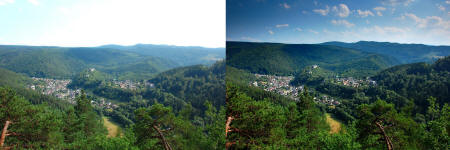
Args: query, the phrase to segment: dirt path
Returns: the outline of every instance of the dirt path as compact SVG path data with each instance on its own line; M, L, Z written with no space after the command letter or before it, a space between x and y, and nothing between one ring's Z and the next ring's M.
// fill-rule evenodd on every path
M341 123L331 117L331 115L327 113L326 116L326 121L330 126L330 133L338 133L341 129Z
M108 130L108 134L107 137L116 137L118 135L119 131L119 126L118 126L110 121L109 121L107 117L103 117L104 125L107 129Z

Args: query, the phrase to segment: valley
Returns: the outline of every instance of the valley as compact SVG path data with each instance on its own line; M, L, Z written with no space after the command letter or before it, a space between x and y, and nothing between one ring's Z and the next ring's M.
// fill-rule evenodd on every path
M422 46L406 44L393 44L397 47L414 47L399 50L399 53L410 53L402 58L390 48L383 50L381 46L386 43L371 42L374 47L364 46L359 48L335 46L329 43L315 45L300 44L265 43L247 42L227 42L227 112L228 118L232 118L229 128L234 129L227 133L227 142L232 143L238 141L248 144L234 143L231 147L259 148L267 145L281 147L288 149L300 147L314 149L318 147L328 148L361 149L369 148L382 149L386 145L382 142L364 141L370 139L383 139L378 126L385 127L384 133L392 138L394 144L401 149L428 147L441 147L447 144L431 143L426 140L435 139L447 143L444 137L447 132L444 124L448 124L449 82L450 77L449 70L450 59L448 46ZM433 127L441 127L438 133L439 137L429 129ZM429 52L440 56L429 57ZM367 142L375 145L366 147ZM410 49L418 49L413 54ZM416 46L427 49L420 50ZM433 114L435 118L428 118ZM274 136L277 140L273 141Z
M97 47L85 47L81 48L69 47L14 46L2 45L0 49L0 108L12 108L7 110L0 109L0 115L11 115L7 118L0 117L0 123L9 120L20 122L9 127L9 131L24 134L20 137L8 136L5 144L19 146L30 145L56 149L97 149L101 147L108 149L148 149L149 145L156 149L162 148L160 144L152 142L161 140L156 131L138 127L152 123L159 130L176 129L164 132L165 138L170 140L170 144L179 147L193 147L189 149L210 149L221 144L221 118L225 101L225 64L223 60L225 52L223 48L184 47L147 45L143 48L133 49L124 49ZM188 143L204 143L199 145L192 145ZM138 140L147 140L142 144ZM40 127L29 127L34 124ZM157 51L158 55L149 51ZM55 138L57 142L49 142ZM51 137L56 133L58 137ZM154 114L160 117L153 118ZM171 50L160 50L167 48ZM186 137L197 137L192 139Z

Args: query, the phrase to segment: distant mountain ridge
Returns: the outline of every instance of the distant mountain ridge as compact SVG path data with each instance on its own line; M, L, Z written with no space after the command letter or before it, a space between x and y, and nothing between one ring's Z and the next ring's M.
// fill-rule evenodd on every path
M353 43L349 43L333 41L334 42L330 42L320 43L323 45L331 45L344 47L349 48L357 49L362 51L375 53L382 54L393 57L400 61L402 64L420 62L432 62L440 58L450 55L450 46L433 46L421 44L405 44L385 42L361 41Z
M142 44L131 45L133 46L109 45L99 46L105 48L112 48L130 52L134 52L143 55L150 56L154 56L164 58L179 63L179 65L184 66L194 65L201 64L212 64L217 61L225 58L225 48L208 48L196 46L182 46L164 45Z
M95 68L99 70L113 75L117 77L136 79L143 77L147 78L158 73L172 68L194 64L213 64L209 62L216 60L216 55L223 51L204 48L206 50L193 50L189 48L178 48L175 46L171 46L173 50L163 50L159 49L154 52L147 51L136 48L128 50L128 48L119 48L118 46L94 47L67 47L45 46L28 46L0 45L0 68L4 68L19 73L23 73L29 76L37 77L60 78L70 78L77 74L81 71L88 68ZM168 57L174 53L174 60ZM218 54L217 59L222 58Z
M335 46L315 44L292 44L270 43L235 42L227 42L227 65L241 69L247 70L253 73L270 74L286 75L299 73L304 67L315 65L339 73L346 74L350 73L365 76L376 73L378 71L400 63L395 59L388 56L347 48Z

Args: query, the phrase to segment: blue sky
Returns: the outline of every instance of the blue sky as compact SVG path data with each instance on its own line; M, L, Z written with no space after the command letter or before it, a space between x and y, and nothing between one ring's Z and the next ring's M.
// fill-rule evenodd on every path
M277 42L286 43L318 43L330 41L356 42L361 40L372 41L382 41L404 43L418 43L434 45L450 45L450 0L227 0L227 10L226 29L227 41Z
M0 45L42 45L65 46L97 46L107 44L111 44L132 45L137 43L152 44L165 44L183 46L225 47L225 0L194 0L190 1L182 0L0 0Z

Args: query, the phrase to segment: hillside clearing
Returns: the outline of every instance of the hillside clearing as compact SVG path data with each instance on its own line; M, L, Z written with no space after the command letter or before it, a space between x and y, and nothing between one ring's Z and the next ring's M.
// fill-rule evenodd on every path
M110 121L109 120L107 117L103 117L104 125L107 129L108 130L108 134L107 137L116 137L118 135L119 131L120 128L117 125Z
M330 126L330 133L338 133L341 129L341 123L336 120L333 118L331 116L328 112L326 115L326 121Z

